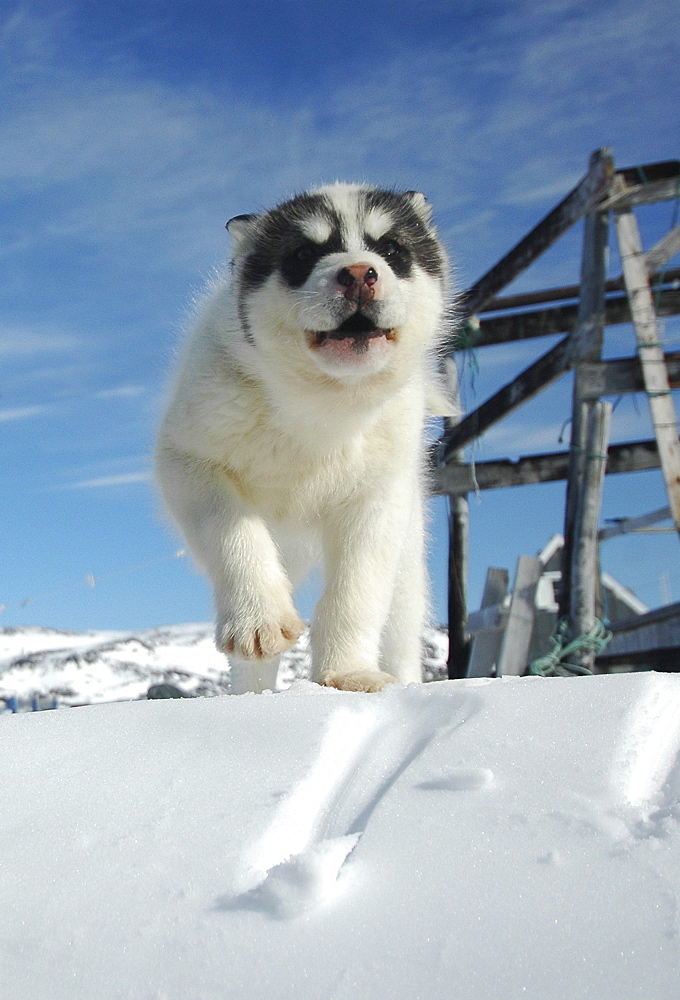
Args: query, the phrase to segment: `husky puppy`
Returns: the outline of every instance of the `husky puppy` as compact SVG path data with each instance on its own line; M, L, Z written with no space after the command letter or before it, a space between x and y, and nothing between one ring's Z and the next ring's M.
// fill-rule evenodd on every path
M156 467L162 495L196 562L208 574L214 589L217 646L231 658L233 693L274 688L279 655L296 641L305 627L293 604L293 590L321 558L326 583L310 630L314 679L322 684L355 691L375 691L392 681L421 681L421 636L426 600L423 542L423 425L429 401L439 397L434 387L432 356L442 332L448 269L445 253L432 225L429 206L423 194L338 183L297 196L264 214L236 216L227 227L235 243L232 269L210 287L187 342L158 439Z

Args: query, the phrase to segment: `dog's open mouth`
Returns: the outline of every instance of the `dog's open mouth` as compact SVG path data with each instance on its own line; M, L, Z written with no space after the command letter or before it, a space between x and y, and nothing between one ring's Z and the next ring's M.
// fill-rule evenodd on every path
M378 338L385 338L388 342L396 339L394 330L376 327L373 321L361 313L356 312L335 329L330 331L313 331L312 336L312 346L320 348L327 344L332 350L334 345L328 342L338 342L337 347L341 344L346 348L358 353L367 352L371 340Z

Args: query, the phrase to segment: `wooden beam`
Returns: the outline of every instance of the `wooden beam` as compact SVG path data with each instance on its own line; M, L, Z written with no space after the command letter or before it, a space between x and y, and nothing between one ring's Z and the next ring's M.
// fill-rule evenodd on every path
M541 562L536 558L521 555L518 560L507 623L503 634L496 672L496 676L520 675L525 673L527 668L535 615L535 598L538 582L543 569Z
M518 309L528 306L541 305L551 302L578 301L580 294L580 285L570 285L495 298L480 312L480 322L485 322L487 313ZM670 257L666 256L667 250L675 245L675 235L680 226L677 226L645 254L645 260L651 283L672 284L680 281L680 268L661 270ZM625 290L624 276L620 276L607 280L605 287L607 294Z
M442 439L443 449L443 462L449 461L456 450L462 448L483 433L496 422L504 417L514 409L534 396L566 372L569 366L570 347L569 338L565 338L517 377L492 396L483 404L455 425L448 427Z
M449 679L457 679L466 677L470 650L470 641L467 625L467 588L469 536L469 518L468 501L465 495L450 496L449 507L449 553L448 622L449 648L447 664L447 671Z
M583 529L577 518L587 458L587 439L590 425L594 418L593 411L599 404L593 401L584 401L584 363L601 360L604 328L606 271L608 259L609 214L598 210L587 215L584 226L578 322L569 338L570 359L574 368L569 475L567 479L564 520L564 550L559 594L560 614L573 621L575 613L573 603L576 593L571 586L571 576L579 543L577 533Z
M649 184L667 180L680 179L680 160L674 159L663 161L656 161L651 163L622 168L618 168L616 172L628 186L639 184Z
M574 330L578 322L578 307L575 302L541 309L534 309L492 317L481 316L479 332L471 345L474 349L515 341L550 335L566 334ZM604 324L609 326L631 322L630 306L627 297L624 293L608 297L605 302ZM658 316L680 315L680 288L666 287L655 293ZM445 348L449 353L464 349L459 337L454 333ZM680 280L680 269L674 281Z
M465 316L480 312L487 303L532 263L567 230L607 194L614 175L613 159L609 148L603 148L592 155L590 169L576 187L535 227L489 271L465 293L460 304Z
M660 271L667 263L673 257L680 252L680 224L677 224L645 254L645 262L648 272Z
M570 452L564 451L520 457L515 461L507 459L467 464L451 464L430 470L429 476L432 493L436 495L459 495L471 492L535 484L567 479ZM652 439L610 445L608 450L607 475L659 469L660 463L656 442Z
M601 529L598 534L600 542L614 537L640 531L650 526L666 520L671 519L671 512L669 507L665 507L638 517L632 517L622 518L605 528Z
M596 400L604 396L616 396L628 393L645 392L645 385L640 358L631 358L612 359L600 362L583 363L583 383L582 390L584 399ZM665 363L671 388L680 388L680 352L665 353Z
M669 383L663 350L636 219L632 211L628 210L615 212L615 222L625 280L632 313L645 384L667 492L673 520L680 534L680 446L676 414Z
M486 574L485 585L481 602L480 609L484 609L501 604L507 594L509 581L508 569L497 567L489 567Z
M612 409L612 403L600 402L593 404L583 402L582 407L582 423L587 422L585 441L586 451L583 457L582 476L577 485L574 521L572 526L571 569L569 576L569 636L571 640L586 636L592 629L598 616L597 604L599 595L599 564L598 531ZM569 660L585 670L592 670L595 657L594 650L587 648L573 652ZM568 550L565 545L563 552L563 578Z
M643 184L635 185L613 194L603 202L600 207L606 210L623 210L646 204L650 204L666 200L674 200L678 193L678 181L676 176L664 180Z

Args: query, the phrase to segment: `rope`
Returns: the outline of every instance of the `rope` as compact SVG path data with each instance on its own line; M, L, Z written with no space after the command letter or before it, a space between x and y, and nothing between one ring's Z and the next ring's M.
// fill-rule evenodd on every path
M543 677L589 675L593 673L591 669L576 663L569 662L567 658L575 654L584 653L598 655L611 640L612 634L599 619L595 619L594 623L589 632L570 641L568 639L568 620L564 618L559 621L550 641L553 647L550 653L536 659L530 665L529 674Z
M477 346L481 336L481 328L479 320L476 316L470 316L456 332L455 341L457 349L464 350L472 350Z
M584 455L586 458L594 460L607 461L609 457L607 453L603 453L591 452L572 444L570 450L575 453Z
M457 331L455 339L456 351L462 352L464 356L463 367L468 367L470 372L470 385L472 393L475 394L475 383L476 377L479 372L479 366L475 350L481 336L480 322L476 316L470 316Z

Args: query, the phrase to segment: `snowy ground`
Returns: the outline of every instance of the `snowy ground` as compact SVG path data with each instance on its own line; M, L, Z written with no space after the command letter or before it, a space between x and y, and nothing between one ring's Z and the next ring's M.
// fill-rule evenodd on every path
M297 680L284 694L120 703L0 717L0 752L5 793L0 822L0 994L12 1000L257 1000L520 1000L667 1000L680 994L680 675L634 674L593 678L460 681L391 688L378 695L340 693Z
M151 685L170 683L190 695L209 696L227 694L229 689L229 667L226 658L215 649L213 624L190 624L145 629L134 632L69 632L37 627L0 629L0 699L14 697L26 704L37 695L45 705L56 699L60 705L78 705L109 701L145 698ZM426 680L442 679L446 674L445 664L448 642L443 629L429 628L423 636L423 667ZM294 680L309 677L310 670L307 633L282 658L278 681L279 689L287 688Z

